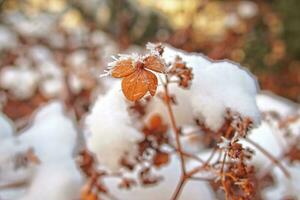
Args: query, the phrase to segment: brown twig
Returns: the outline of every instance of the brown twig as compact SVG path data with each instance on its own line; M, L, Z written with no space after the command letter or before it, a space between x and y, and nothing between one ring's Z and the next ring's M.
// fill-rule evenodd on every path
M166 78L166 82L163 84L165 92L166 99L166 103L165 101L167 107L168 113L171 123L172 128L175 135L176 145L177 146L176 149L178 150L181 166L181 170L182 174L181 178L173 195L172 200L176 200L179 196L182 190L187 178L186 175L187 174L186 169L185 160L183 151L182 146L180 140L180 135L179 130L176 123L174 113L171 104L171 100L168 88L169 81L167 75L164 77Z
M227 150L226 152L225 150L224 155L222 162L222 165L220 171L221 177L221 181L224 189L225 195L225 199L228 200L229 198L225 181L226 177L225 178L224 168L227 156Z

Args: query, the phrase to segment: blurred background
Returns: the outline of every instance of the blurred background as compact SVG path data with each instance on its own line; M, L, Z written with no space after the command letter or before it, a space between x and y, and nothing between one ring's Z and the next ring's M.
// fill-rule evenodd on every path
M142 52L147 42L165 42L183 50L203 53L214 59L229 59L238 62L247 67L256 75L263 90L268 90L300 103L300 5L298 0L259 0L255 1L243 0L106 0L0 0L0 109L16 122L20 128L27 117L41 104L55 98L63 99L74 111L78 119L86 112L94 97L107 87L99 78L111 56L121 52Z

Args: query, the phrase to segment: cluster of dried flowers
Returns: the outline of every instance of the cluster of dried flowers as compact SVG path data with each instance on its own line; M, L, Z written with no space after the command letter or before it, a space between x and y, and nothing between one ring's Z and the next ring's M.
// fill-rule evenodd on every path
M143 56L137 55L122 55L109 65L106 75L110 75L115 78L122 78L121 89L126 99L121 99L129 105L127 110L138 124L135 128L139 130L140 138L135 141L137 151L133 156L127 151L121 155L118 162L122 170L111 170L101 167L102 157L94 154L87 149L81 154L81 167L86 176L88 181L82 192L82 200L102 199L104 197L114 198L113 194L105 184L105 178L119 178L119 187L128 189L138 185L144 186L158 184L164 177L159 176L155 171L169 164L173 155L178 156L180 163L177 170L181 170L181 177L170 199L179 199L185 185L189 181L207 181L213 189L217 197L221 198L237 200L260 199L262 189L274 183L272 176L268 173L261 176L254 165L249 162L254 154L254 150L244 145L245 141L253 145L259 150L289 178L289 173L279 160L248 137L249 132L255 124L252 118L244 116L230 108L225 111L223 126L216 130L210 127L199 119L195 118L196 129L189 133L184 133L183 127L178 125L173 107L177 105L176 93L170 93L170 87L174 84L185 89L190 89L193 78L192 67L188 66L178 54L171 63L163 58L164 48L161 44L150 44L150 53ZM206 146L212 150L207 159L203 159L196 153L192 153L185 148L182 141L187 137L191 141L196 139ZM151 102L154 95L158 97L167 110L168 119L157 113L153 113L147 118L147 107ZM285 154L292 161L299 161L299 148L293 148ZM187 167L190 162L198 163L193 168ZM136 175L129 178L128 173ZM156 89L161 86L159 93ZM148 91L151 96L147 96Z

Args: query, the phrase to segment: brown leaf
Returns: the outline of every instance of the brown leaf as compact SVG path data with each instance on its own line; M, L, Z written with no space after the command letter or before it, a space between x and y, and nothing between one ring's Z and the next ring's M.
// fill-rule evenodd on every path
M150 91L151 96L154 96L155 95L158 83L158 81L156 75L149 71L145 70L143 70L143 75L145 82L146 86L147 85L149 93Z
M169 154L164 152L157 152L153 159L153 163L156 167L160 167L168 163L169 161Z
M123 179L119 185L119 188L122 188L129 189L136 185L137 185L137 183L134 179L128 178L123 178Z
M149 128L152 129L159 129L157 128L161 127L162 123L162 119L160 115L158 114L154 114L150 117L149 122Z
M98 200L97 196L95 194L91 193L86 193L81 195L81 200Z
M141 69L126 77L122 80L122 90L127 99L132 101L136 101L140 99L149 91L152 96L155 94L158 82L158 81L155 75L149 71Z
M145 95L148 90L148 86L145 83L143 75L142 70L138 71L140 72L136 72L126 77L122 80L122 90L126 98L131 101L135 101L140 99Z
M143 185L152 185L157 183L162 180L162 177L153 175L150 168L146 168L142 169L139 173L139 176L140 180Z
M156 56L151 55L147 57L144 60L145 69L146 68L152 70L156 72L162 73L165 72L165 68L164 65L160 59Z
M116 66L113 68L112 72L112 76L115 78L120 78L128 76L133 73L136 69L134 65L133 66L133 62L132 59L128 59L126 60L122 60L117 62Z
M80 197L81 200L98 200L97 195L92 192L91 191L89 187L88 186L87 184L86 186L84 186L81 192Z

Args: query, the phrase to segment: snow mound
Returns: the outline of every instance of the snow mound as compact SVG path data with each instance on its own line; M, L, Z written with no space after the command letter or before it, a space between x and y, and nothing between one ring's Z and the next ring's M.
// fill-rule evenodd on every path
M98 97L92 109L90 114L87 116L86 123L88 135L87 136L87 142L88 148L91 152L95 153L99 161L102 165L107 167L112 170L116 170L120 168L120 159L127 154L134 155L137 149L136 143L139 139L141 135L133 126L131 122L131 119L127 110L127 104L119 87L119 84L115 84L107 94L103 96Z
M26 130L21 134L19 138L22 142L31 146L34 148L35 152L42 162L55 162L61 159L73 157L72 156L77 140L77 132L74 126L72 121L68 117L64 115L63 110L63 105L59 102L52 102L40 109L36 114L33 125ZM57 151L53 151L53 149L57 149Z
M48 166L43 165L39 167L34 177L30 187L26 194L19 200L34 200L38 199L51 200L66 200L75 199L81 194L79 194L81 186L81 177L79 172L74 163L70 161L63 164L46 165Z
M22 133L19 138L22 143L32 147L35 153L41 162L38 166L32 179L29 187L25 194L20 200L26 200L41 199L50 200L54 199L59 200L66 200L78 198L82 182L82 178L78 168L77 167L73 155L77 142L77 132L72 120L65 115L63 105L60 101L55 101L49 103L43 107L36 113L32 126Z

